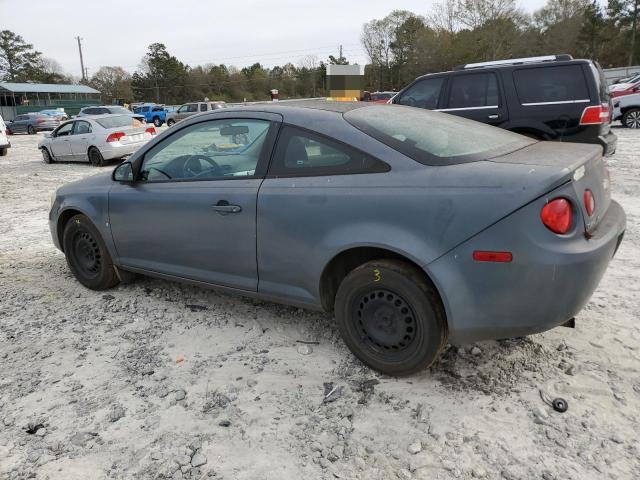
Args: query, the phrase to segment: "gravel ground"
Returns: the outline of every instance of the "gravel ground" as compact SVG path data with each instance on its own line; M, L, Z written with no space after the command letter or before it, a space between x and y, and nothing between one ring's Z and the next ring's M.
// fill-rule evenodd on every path
M58 185L109 169L80 164L44 164L35 146L40 136L13 136L9 156L0 158L0 479L149 479L153 478L278 479L557 479L630 479L640 477L640 281L640 132L617 128L620 150L610 161L614 196L628 212L628 227L624 242L590 303L578 316L576 330L561 328L528 338L448 348L440 362L430 370L403 380L382 376L359 364L342 343L330 316L147 278L100 293L85 289L71 276L62 253L52 246L47 221L50 194ZM540 399L539 390L568 401L568 412L556 413Z

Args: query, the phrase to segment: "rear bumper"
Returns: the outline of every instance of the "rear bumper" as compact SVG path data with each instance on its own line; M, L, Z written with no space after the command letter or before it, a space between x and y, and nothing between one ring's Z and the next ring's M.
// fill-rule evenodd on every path
M442 296L447 316L451 342L460 344L489 339L509 338L537 333L559 326L575 316L586 304L597 287L620 243L626 226L625 213L619 204L613 201L592 237L587 240L582 229L577 228L573 234L562 237L549 232L539 220L539 214L544 198L530 204L469 240L426 267ZM511 251L514 260L510 263L476 262L471 258L474 250Z
M119 142L110 142L100 147L100 151L102 155L105 160L109 160L119 158L130 155L137 151L137 150L148 142L148 140L144 140L136 143L123 144Z
M616 150L617 146L617 136L612 132L607 133L609 134L603 135L598 137L598 142L603 148L603 156L610 156L614 154Z

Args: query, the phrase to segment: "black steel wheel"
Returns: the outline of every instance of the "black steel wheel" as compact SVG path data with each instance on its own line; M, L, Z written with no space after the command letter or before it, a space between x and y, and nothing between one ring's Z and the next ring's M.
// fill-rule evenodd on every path
M338 326L345 342L356 356L371 368L390 375L410 375L431 365L446 343L447 331L444 310L435 288L421 270L411 264L395 260L370 261L350 272L340 284L335 301L335 313Z
M100 152L97 148L93 147L91 147L88 152L88 156L90 163L94 166L103 166L104 162L104 159Z
M49 164L53 163L53 159L50 154L46 147L43 147L42 150L42 154L44 163Z
M623 115L622 120L623 125L628 128L636 129L640 128L640 109L633 109L628 111Z
M68 266L78 281L88 288L96 290L103 290L118 284L118 278L109 253L98 231L85 215L76 215L69 220L65 226L63 238L63 246Z

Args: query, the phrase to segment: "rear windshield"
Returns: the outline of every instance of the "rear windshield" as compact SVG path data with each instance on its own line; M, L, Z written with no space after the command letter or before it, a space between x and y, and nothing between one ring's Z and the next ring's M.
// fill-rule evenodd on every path
M345 120L365 133L418 162L429 165L444 165L483 160L506 154L534 143L531 139L499 128L448 114L403 106L380 105L354 109L344 114Z
M133 126L135 119L129 115L117 115L111 116L98 119L94 120L105 129L124 127L129 127Z
M108 111L113 114L124 114L131 113L130 111L123 107L115 106L117 107L109 107Z

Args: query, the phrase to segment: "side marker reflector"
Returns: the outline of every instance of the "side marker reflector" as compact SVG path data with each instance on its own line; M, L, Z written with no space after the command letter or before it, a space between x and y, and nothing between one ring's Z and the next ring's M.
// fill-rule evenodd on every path
M473 251L473 260L480 262L495 262L508 263L512 261L513 257L512 252L486 251Z

